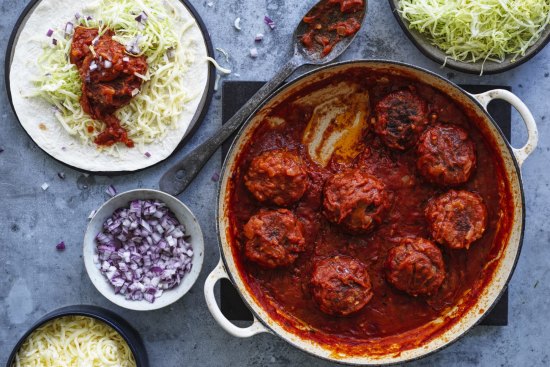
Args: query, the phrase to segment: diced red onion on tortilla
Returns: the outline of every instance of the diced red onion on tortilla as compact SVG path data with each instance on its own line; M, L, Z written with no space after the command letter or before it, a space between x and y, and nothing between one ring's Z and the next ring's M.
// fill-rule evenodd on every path
M171 289L180 283L185 275L191 270L192 264L193 250L191 244L187 242L189 238L185 233L185 229L168 207L163 202L150 200L136 200L129 203L127 207L118 209L104 222L102 231L96 235L97 265L100 271L114 288L115 293L123 295L128 300L144 300L151 303L161 296L164 290Z
M62 241L56 245L56 249L59 251L62 251L66 249L66 245L65 245L64 241Z
M264 20L265 24L269 26L271 30L274 30L276 26L275 23L269 16L265 15L264 18Z
M255 37L255 42L261 42L263 40L264 36L262 33L257 33Z
M258 52L257 48L251 48L250 51L250 55L253 59L254 58L258 57Z
M48 36L46 37L51 37L53 35L54 31L51 29L49 29L46 34Z
M106 190L105 192L110 196L113 197L117 194L116 188L112 185L109 185Z
M65 28L65 35L71 35L73 32L74 26L72 22L67 22Z
M149 152L145 152L144 155L148 158L152 157L151 156L151 153Z
M54 37L54 39L52 39L52 43L55 47L57 45L57 41Z
M143 23L145 23L147 21L148 17L144 10L134 19L138 22Z

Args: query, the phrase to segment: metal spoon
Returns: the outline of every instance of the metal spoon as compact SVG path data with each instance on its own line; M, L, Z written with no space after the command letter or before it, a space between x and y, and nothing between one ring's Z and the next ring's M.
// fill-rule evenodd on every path
M332 61L344 52L354 39L358 32L351 36L342 38L327 55L322 55L321 51L313 51L306 49L300 38L309 30L309 25L302 19L293 35L294 47L293 56L272 79L259 89L245 105L211 137L185 156L166 172L161 178L159 184L161 190L173 195L177 195L185 190L209 159L225 140L231 136L264 99L268 96L278 87L298 68L304 65L322 65ZM367 9L367 0L365 0L362 10L353 14L361 25ZM321 0L307 12L309 13L329 0Z

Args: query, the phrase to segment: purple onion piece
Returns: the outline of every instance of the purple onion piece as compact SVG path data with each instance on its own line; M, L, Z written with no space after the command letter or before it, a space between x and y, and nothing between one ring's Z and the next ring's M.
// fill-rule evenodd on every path
M64 241L62 241L56 245L56 249L59 251L62 251L66 249L66 245L65 245Z
M145 157L150 158L151 157L151 153L147 152L144 153Z
M110 196L113 197L117 194L116 188L113 185L109 185L105 192Z
M48 29L47 34L46 32L47 37L51 37L53 35L54 31L52 29Z
M265 24L269 26L271 30L274 30L276 26L275 23L269 16L265 15L264 18L264 20Z
M215 172L211 177L211 180L214 182L218 182L220 177L220 176L219 172Z
M52 38L52 43L55 47L56 46L58 42L57 41L55 38L53 40Z
M67 22L66 26L65 27L65 35L71 35L73 32L74 26L72 22Z

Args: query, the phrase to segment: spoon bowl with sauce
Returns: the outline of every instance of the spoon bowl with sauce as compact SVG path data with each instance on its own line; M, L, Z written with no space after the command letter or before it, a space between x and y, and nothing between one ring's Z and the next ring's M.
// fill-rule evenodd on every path
M332 61L342 54L353 41L363 22L367 9L366 0L321 0L308 11L297 27L293 35L294 50L293 55L277 74L253 95L251 99L211 137L181 159L162 176L159 185L161 190L173 195L182 193L222 143L234 133L263 100L279 87L296 69L304 65L323 65Z

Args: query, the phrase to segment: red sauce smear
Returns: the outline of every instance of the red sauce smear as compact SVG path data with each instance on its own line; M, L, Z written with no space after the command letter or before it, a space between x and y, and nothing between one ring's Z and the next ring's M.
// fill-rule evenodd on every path
M397 353L421 345L448 330L476 301L480 293L492 278L499 254L508 241L513 219L513 201L510 186L498 148L477 117L439 91L418 81L399 76L357 68L338 74L295 92L272 108L266 118L279 117L287 122L276 128L265 121L257 128L237 158L237 169L231 176L227 215L230 221L229 238L239 271L249 291L272 318L289 331L322 344L336 352L352 355ZM392 287L385 279L384 263L389 250L398 244L401 238L415 236L429 238L424 209L429 199L447 190L426 182L416 173L414 148L403 152L388 149L372 130L365 132L365 150L353 161L345 163L331 161L326 168L312 162L301 140L314 106L299 107L294 101L329 84L336 85L343 81L356 83L370 94L371 112L379 100L391 92L411 87L427 102L430 113L436 114L439 120L459 125L467 131L476 148L477 167L469 181L459 188L476 192L482 196L488 210L488 224L485 234L467 250L453 250L441 246L446 270L445 281L432 297L412 297ZM252 158L266 150L285 149L298 153L306 165L310 186L300 201L290 208L303 223L307 248L291 266L275 269L265 269L247 260L243 252L244 242L243 228L249 218L263 207L245 187L244 178ZM393 195L393 205L385 219L372 234L350 235L328 222L321 212L323 184L328 177L349 168L364 168L383 182ZM323 313L313 299L310 283L314 263L321 259L337 255L354 257L367 265L374 295L369 303L357 313L347 317L335 317ZM456 316L436 325L429 324L455 306L459 306Z
M360 23L361 19L355 16L362 13L364 9L364 0L329 0L320 3L310 10L302 20L308 24L308 31L301 36L301 42L311 52L320 52L321 56L325 56L331 52L334 46L343 38L351 36L358 32L361 27Z
M120 125L120 121L115 115L116 110L128 104L137 90L141 87L143 79L134 74L146 75L147 69L146 57L128 55L124 46L112 39L114 31L106 30L100 37L98 29L79 26L75 30L70 53L70 61L77 66L82 80L82 95L80 101L83 110L93 118L105 123L107 127L93 140L97 145L110 146L119 142L133 148L134 142L129 138L126 129ZM89 48L93 44L94 52ZM94 130L88 128L88 133Z

